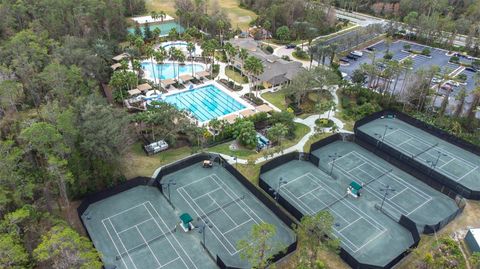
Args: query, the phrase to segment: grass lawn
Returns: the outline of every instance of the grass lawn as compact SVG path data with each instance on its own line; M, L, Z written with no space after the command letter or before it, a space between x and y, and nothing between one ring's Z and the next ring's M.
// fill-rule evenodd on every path
M287 109L287 105L285 101L285 92L281 90L274 92L268 92L261 95L262 99L263 98L275 106L283 111L284 111Z
M247 30L249 26L249 22L258 16L252 11L246 9L240 8L238 0L224 0L220 1L216 1L215 3L218 3L221 9L225 11L230 19L233 29L238 27L243 30ZM147 11L151 11L153 10L158 11L162 11L166 12L169 16L175 16L175 0L146 0ZM215 1L209 0L206 1L211 5ZM209 10L213 9L210 5Z
M230 150L229 146L234 142L229 142L220 144L205 150L233 156L237 156L242 159L256 159L264 156L265 150L258 153L254 150L243 149L235 150ZM282 142L282 147L285 149L291 147L297 143L310 131L309 127L303 124L299 123L295 123L296 128L295 131L295 138L291 140L286 140ZM278 147L275 147L268 149L268 152L276 152L278 149Z
M303 150L305 152L309 152L312 144L325 138L332 135L332 133L325 133L321 134L316 134L310 137L308 141L305 144Z
M233 80L237 83L242 84L248 83L248 79L247 76L245 76L241 75L240 71L232 67L226 67L225 72L225 73L229 78Z
M258 185L259 181L260 168L265 162L258 164L251 165L253 164L240 164L234 165L238 171L250 181L256 185Z
M186 146L176 149L170 149L152 156L147 156L141 147L142 143L138 142L131 146L129 153L123 162L123 173L127 179L139 176L151 177L155 170L161 166L183 158L191 155L191 148Z

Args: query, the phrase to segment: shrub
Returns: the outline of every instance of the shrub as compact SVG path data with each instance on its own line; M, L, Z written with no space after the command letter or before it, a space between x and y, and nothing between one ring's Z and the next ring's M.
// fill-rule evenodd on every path
M270 46L268 46L264 49L267 49L265 50L271 54L274 52L274 49Z
M284 55L280 58L286 61L291 61L290 57L288 55Z
M427 47L426 47L422 50L421 54L426 56L430 56L431 52L431 50Z
M326 128L327 127L331 127L335 124L334 123L332 120L325 118L320 118L315 121L315 122L317 126Z
M409 44L404 44L403 47L406 51L409 51L411 49L411 45Z
M391 52L386 53L383 57L383 58L387 60L391 60L393 57L393 53Z
M457 78L462 81L463 81L463 82L467 80L467 78L468 78L466 74L462 73L458 75Z
M261 105L263 104L263 100L259 98L256 97L253 93L251 94L252 93L248 93L244 95L244 99L245 98L250 101L254 103L256 105Z
M450 62L454 63L458 63L460 59L459 58L458 56L453 56L450 58Z

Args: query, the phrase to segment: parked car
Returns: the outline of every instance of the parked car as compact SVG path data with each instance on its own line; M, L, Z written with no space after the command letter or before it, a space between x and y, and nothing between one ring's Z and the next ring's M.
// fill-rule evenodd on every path
M295 49L297 46L294 44L287 44L286 47L288 49Z
M363 56L363 52L357 50L353 50L355 51L350 52L350 54L355 56L358 57L358 58Z
M349 59L348 59L345 57L344 57L339 60L346 63L349 63Z
M461 85L457 82L452 80L448 80L447 82L446 80L446 84L448 84L452 86L458 87Z
M478 70L476 68L472 67L466 67L465 70L472 72L477 72Z
M357 58L357 57L351 54L349 54L345 57L352 60L355 60L356 62Z
M161 141L154 142L150 144L144 146L145 150L146 151L148 155L152 155L168 149L169 147L168 143L163 140L159 140Z
M374 51L377 50L373 47L367 47L366 50L369 51Z

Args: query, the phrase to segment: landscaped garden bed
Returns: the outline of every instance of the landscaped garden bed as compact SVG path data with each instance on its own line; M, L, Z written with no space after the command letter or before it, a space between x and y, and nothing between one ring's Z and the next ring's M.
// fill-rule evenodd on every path
M257 97L252 93L248 93L242 96L242 97L258 106L258 105L262 105L264 103L263 100Z
M234 83L234 81L229 81L225 79L219 79L218 82L229 89L233 91L240 91L244 88L243 87Z

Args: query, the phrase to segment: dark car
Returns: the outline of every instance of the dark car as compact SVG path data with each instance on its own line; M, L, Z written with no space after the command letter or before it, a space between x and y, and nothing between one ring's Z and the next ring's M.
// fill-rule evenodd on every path
M339 60L346 63L349 63L349 59L345 57L344 57Z
M287 44L286 47L288 49L292 49L296 48L296 45L294 44Z
M371 51L375 51L375 48L373 47L367 47L366 50Z
M472 67L466 67L465 70L472 72L477 72L478 70L476 68Z
M353 56L355 55L349 54L345 57L352 60L355 60L356 62L357 58L358 57Z

